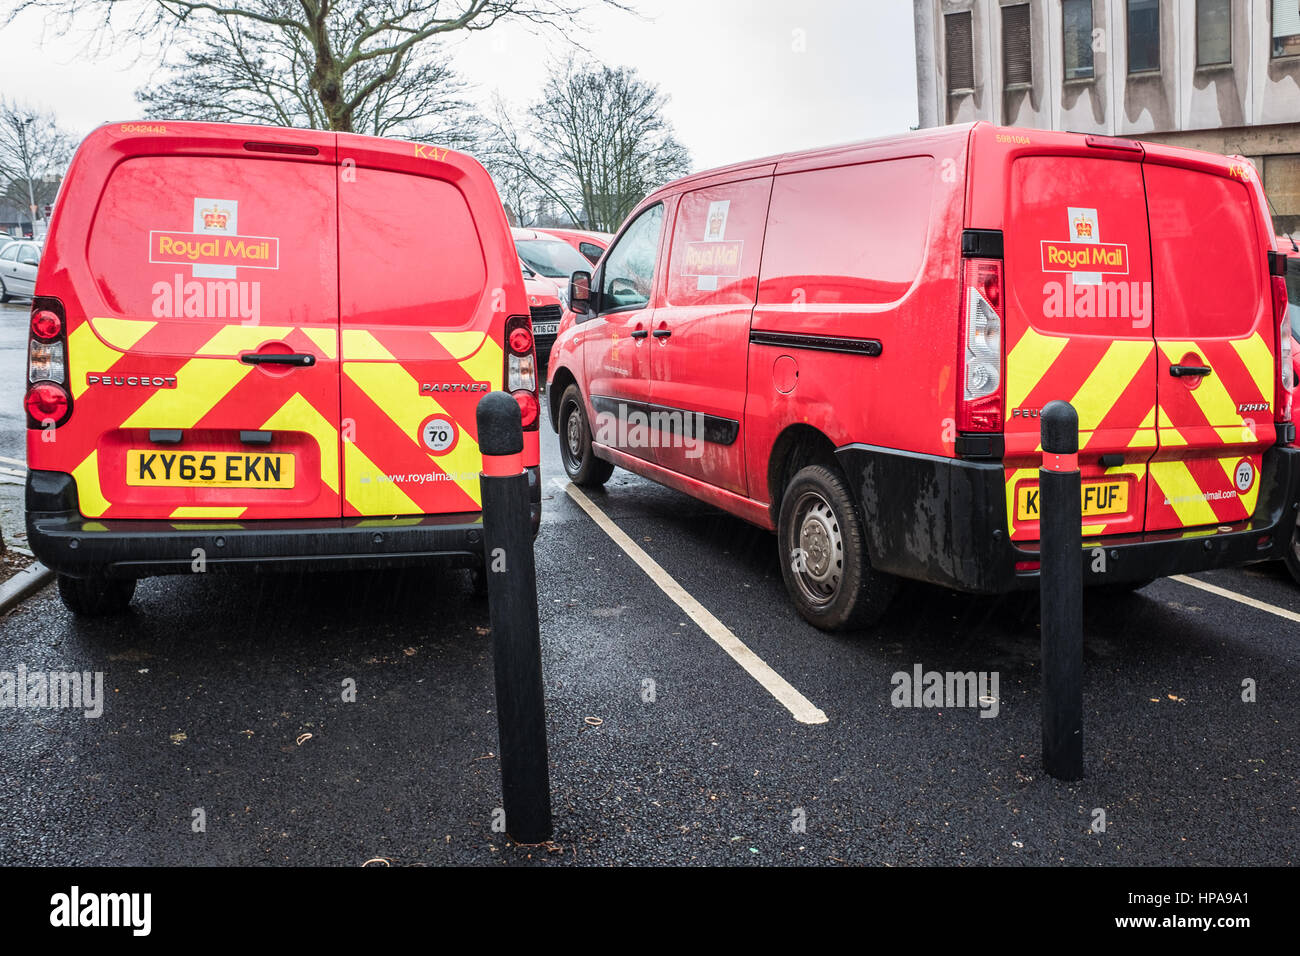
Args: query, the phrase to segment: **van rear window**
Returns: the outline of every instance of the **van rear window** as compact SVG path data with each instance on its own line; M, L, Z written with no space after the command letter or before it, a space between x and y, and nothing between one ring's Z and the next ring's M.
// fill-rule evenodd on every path
M340 307L343 325L414 325L422 327L460 328L468 325L486 288L486 266L477 227L462 193L449 182L391 171L357 168L354 176L339 182Z
M913 284L924 259L934 179L932 157L917 157L782 175L775 177L761 271L759 304L885 304L899 300Z

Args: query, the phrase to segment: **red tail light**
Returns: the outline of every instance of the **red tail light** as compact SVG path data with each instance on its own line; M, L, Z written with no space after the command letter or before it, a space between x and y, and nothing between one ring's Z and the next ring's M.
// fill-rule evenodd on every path
M525 315L509 317L506 324L505 389L511 393L520 405L524 430L536 430L539 418L538 379L536 364L535 346L530 317Z
M42 428L61 425L67 419L71 406L69 393L60 385L46 382L34 384L28 391L25 398L25 406L29 419L29 427Z
M1293 391L1297 385L1293 354L1296 344L1292 338L1288 311L1289 305L1285 278L1275 275L1271 277L1275 312L1275 323L1278 328L1277 370L1276 419L1282 422L1290 421L1292 417Z
M963 295L959 365L961 375L958 408L958 430L965 432L994 432L1002 430L1004 421L1004 385L1002 343L1004 326L1003 262L996 259L971 258L963 261Z
M47 309L36 309L32 311L31 322L31 334L40 340L47 341L52 340L58 337L62 331L62 320L56 313Z

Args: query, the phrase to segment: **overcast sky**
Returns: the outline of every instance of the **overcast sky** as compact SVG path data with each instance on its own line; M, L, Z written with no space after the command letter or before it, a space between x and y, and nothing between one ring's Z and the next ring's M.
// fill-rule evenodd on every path
M593 55L614 66L631 66L670 95L669 119L690 151L696 170L782 151L855 140L902 131L917 123L911 0L632 0L641 17L593 6L581 39ZM138 61L127 43L114 55L88 59L83 38L53 37L38 17L29 14L3 30L0 88L1 93L53 111L64 126L81 136L103 121L133 118L141 114L133 94L153 76L153 64ZM521 26L501 23L490 30L450 42L456 68L474 87L473 99L486 105L495 91L521 108L534 97L547 60L584 55L554 32L533 33Z

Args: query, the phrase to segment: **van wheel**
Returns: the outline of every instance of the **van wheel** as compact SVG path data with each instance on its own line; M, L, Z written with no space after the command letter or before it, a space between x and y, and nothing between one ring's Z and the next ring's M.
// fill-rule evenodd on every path
M876 622L884 613L897 588L897 579L872 568L867 555L861 521L841 473L817 464L798 471L783 494L778 523L781 568L787 589L800 615L817 628L830 631L862 629Z
M612 477L613 464L597 457L592 447L591 431L578 385L570 385L561 396L559 422L559 435L562 461L567 475L575 484L585 487L601 487Z
M65 606L76 615L90 617L104 616L121 613L126 610L133 596L136 585L136 579L122 579L101 577L76 578L63 574L58 574L58 587L60 596Z
M1292 537L1290 545L1284 559L1289 572L1298 585L1300 582L1300 519L1298 519L1296 529Z
M0 303L6 303L10 301L12 297L8 292L6 287L2 279L0 279Z

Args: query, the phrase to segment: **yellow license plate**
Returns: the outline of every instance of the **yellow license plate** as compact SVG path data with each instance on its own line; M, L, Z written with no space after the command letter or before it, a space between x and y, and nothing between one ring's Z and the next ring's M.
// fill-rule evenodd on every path
M288 489L294 487L294 456L290 454L273 454L242 452L191 452L130 449L127 454L126 483L131 486L160 487L252 487L268 489Z
M1129 484L1123 481L1109 482L1085 483L1081 489L1082 517L1092 517L1127 513L1129 509ZM1016 514L1019 521L1037 521L1040 517L1040 494L1038 485L1018 487Z

